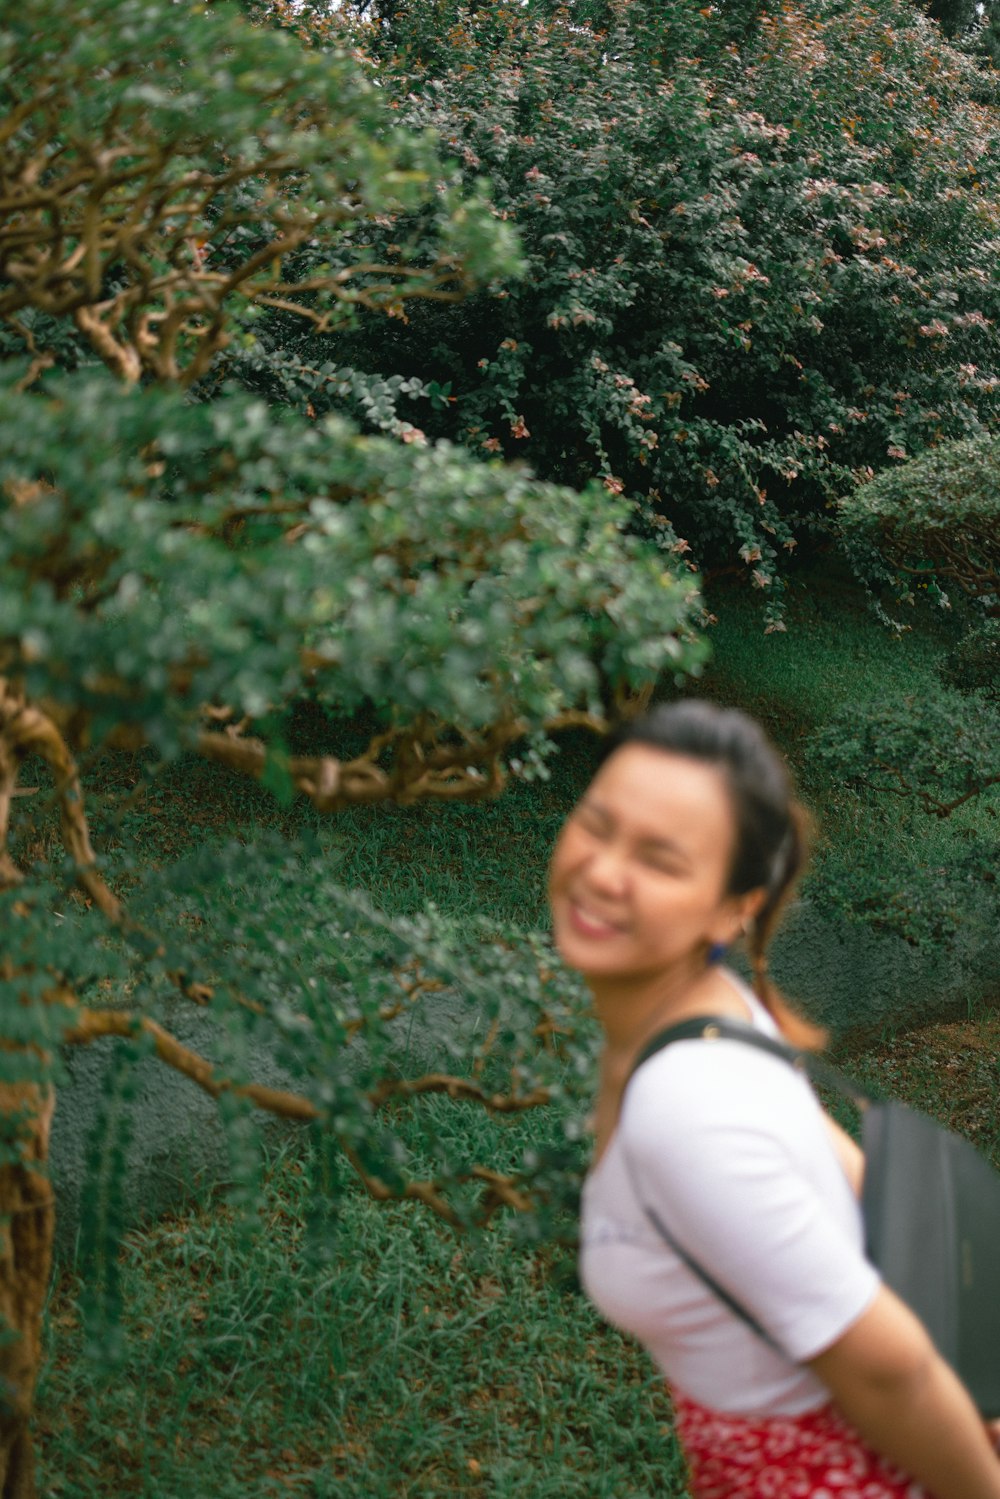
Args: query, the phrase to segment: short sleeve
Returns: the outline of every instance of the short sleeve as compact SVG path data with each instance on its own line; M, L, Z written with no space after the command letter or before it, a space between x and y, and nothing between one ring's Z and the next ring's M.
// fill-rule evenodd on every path
M783 1062L732 1041L676 1043L643 1066L628 1088L619 1125L630 1177L643 1206L654 1209L678 1245L743 1307L795 1363L805 1362L835 1342L867 1308L880 1286L878 1274L864 1257L859 1211L829 1141L818 1103L805 1081Z

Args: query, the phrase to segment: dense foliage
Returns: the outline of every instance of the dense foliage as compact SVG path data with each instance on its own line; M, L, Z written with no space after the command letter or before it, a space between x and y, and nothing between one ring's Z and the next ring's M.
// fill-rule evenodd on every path
M13 1499L33 1493L29 1420L52 1239L52 1199L44 1168L61 1044L117 1039L118 1055L88 1159L98 1178L81 1233L97 1313L112 1311L134 1062L151 1052L219 1100L238 1164L252 1105L314 1126L318 1203L330 1197L334 1159L378 1197L418 1198L454 1224L562 1200L565 1161L480 1162L428 1123L417 1161L392 1122L400 1101L431 1093L502 1114L540 1106L585 1076L591 1055L541 944L497 928L389 918L338 885L321 852L250 836L178 865L162 864L147 839L127 836L122 811L167 761L196 755L260 782L282 803L301 793L322 813L360 802L479 797L499 791L508 772L543 775L555 730L570 723L600 728L609 709L700 663L695 583L657 538L631 535L628 507L596 484L578 494L395 425L398 440L367 438L341 416L282 409L221 384L220 353L255 349L254 320L297 319L319 340L379 312L398 320L415 299L450 302L476 281L519 268L511 232L477 189L466 190L426 136L400 125L348 52L305 50L294 37L257 30L228 12L153 0L93 0L73 10L34 0L5 17L0 38L0 349L0 905L0 1323L0 1494ZM310 754L288 748L290 716L307 701L325 726ZM168 1029L169 999L206 1012L200 1051ZM424 206L411 231L373 255L377 228Z
M525 455L545 476L575 483L596 474L612 490L651 497L704 564L738 566L763 590L774 622L789 550L832 533L835 500L876 471L945 438L977 432L997 414L998 362L995 260L997 137L994 109L980 102L984 77L903 0L846 8L815 0L762 13L742 28L743 8L660 7L636 1L599 7L603 31L580 23L588 18L543 4L462 8L416 3L356 32L399 119L438 130L470 181L487 175L497 210L519 229L529 274L454 311L423 305L399 320L339 341L337 362L317 372L286 326L268 325L246 376L316 405L351 398L356 383L406 375L405 396L430 395L423 426L483 451ZM381 233L387 242L420 220L394 217ZM387 422L393 394L381 387L375 418Z
M408 296L455 299L475 276L514 269L511 237L476 195L456 196L426 135L387 126L383 100L346 53L311 54L283 33L237 23L226 8L160 4L155 0L92 0L71 12L52 0L34 0L7 11L0 34L0 141L0 320L7 348L30 348L39 368L96 355L128 380L145 373L188 384L206 373L218 352L265 305L323 331L349 323L359 306L397 313ZM345 237L346 229L429 201L433 205L421 234L377 259ZM298 256L308 247L308 270Z
M901 597L913 603L915 590L927 591L937 603L948 604L948 589L976 600L987 615L1000 614L1000 440L992 433L932 449L893 472L884 473L843 501L839 511L846 540L871 544L876 556L896 572Z
M626 507L595 485L583 495L534 481L526 472L475 462L459 449L359 437L339 418L309 421L238 392L193 405L179 391L120 387L108 376L78 374L25 393L10 383L0 397L0 483L7 497L0 547L6 585L0 607L2 665L28 699L45 702L76 740L151 743L163 755L191 746L253 773L263 771L245 740L210 728L242 723L280 744L282 709L307 692L336 718L368 710L378 741L360 761L310 793L325 810L353 800L494 792L501 782L500 757L514 741L576 717L598 720L617 692L649 690L661 670L691 666L699 654L693 639L682 645L697 603L693 585L666 569L662 554L625 533Z

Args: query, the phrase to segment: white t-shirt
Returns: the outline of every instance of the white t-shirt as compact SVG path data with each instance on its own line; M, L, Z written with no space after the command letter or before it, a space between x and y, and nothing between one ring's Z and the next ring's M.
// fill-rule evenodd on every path
M864 1258L861 1211L829 1139L818 1100L803 1075L780 1059L733 1040L674 1042L643 1064L627 1087L617 1128L584 1185L580 1269L586 1292L607 1319L637 1337L680 1391L717 1410L750 1414L797 1414L817 1408L830 1398L823 1384L800 1362L821 1352L839 1338L869 1306L880 1284L877 1272ZM657 1234L636 1193L656 1212L679 1245L758 1321L779 1349L772 1347L727 1307ZM778 1034L774 1021L750 990L726 971L751 1008L754 1024L770 1035Z

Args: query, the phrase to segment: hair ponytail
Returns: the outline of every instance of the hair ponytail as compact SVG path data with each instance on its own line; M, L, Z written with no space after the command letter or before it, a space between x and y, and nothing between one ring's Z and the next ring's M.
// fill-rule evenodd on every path
M828 1037L826 1032L798 1012L775 986L768 971L768 949L771 939L790 900L799 877L807 862L811 828L808 812L796 801L790 798L788 835L764 904L747 932L747 947L752 970L754 991L773 1017L786 1040L800 1048L818 1050L826 1045Z

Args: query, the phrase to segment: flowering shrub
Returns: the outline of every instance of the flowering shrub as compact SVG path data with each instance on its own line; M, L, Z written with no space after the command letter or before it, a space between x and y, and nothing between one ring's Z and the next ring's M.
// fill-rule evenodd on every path
M431 8L417 0L388 24L357 27L353 41L370 56L397 118L437 131L468 179L488 178L496 211L518 229L529 269L522 280L504 280L458 309L423 305L388 327L367 327L339 345L344 364L373 375L399 371L433 399L426 430L456 436L479 452L526 456L543 475L575 483L596 474L612 492L651 496L704 564L739 566L767 598L775 625L784 563L796 546L836 529L835 500L878 471L943 440L979 431L998 411L997 134L993 108L975 101L982 77L904 0L834 6L826 0L786 0L763 11L737 47L729 6L718 16L690 5L609 4L603 33L549 5ZM395 217L382 235L404 241L415 221Z

